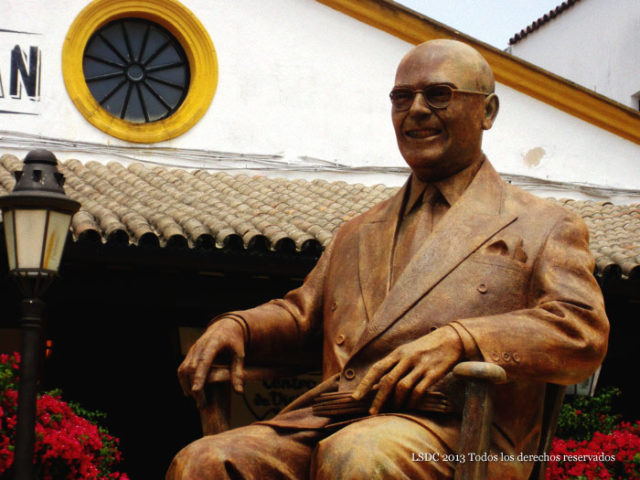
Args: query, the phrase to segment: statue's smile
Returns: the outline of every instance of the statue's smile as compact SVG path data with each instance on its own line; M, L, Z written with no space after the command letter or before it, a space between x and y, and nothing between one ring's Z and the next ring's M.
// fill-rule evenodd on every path
M412 128L405 131L405 135L410 138L419 140L430 139L439 135L443 132L441 129L434 128L430 128L424 127L426 128Z

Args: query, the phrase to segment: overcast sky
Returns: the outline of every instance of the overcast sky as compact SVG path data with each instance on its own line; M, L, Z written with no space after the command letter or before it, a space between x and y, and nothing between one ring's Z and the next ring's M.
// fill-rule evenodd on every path
M532 23L543 15L561 4L563 0L395 0L398 2L437 21L500 49L506 49L509 40L512 36Z

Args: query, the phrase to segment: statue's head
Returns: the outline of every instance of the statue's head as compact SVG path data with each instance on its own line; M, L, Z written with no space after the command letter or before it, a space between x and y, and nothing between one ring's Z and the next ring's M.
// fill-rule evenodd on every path
M445 178L459 172L481 157L482 133L493 125L499 106L498 97L493 93L495 84L493 74L487 62L475 49L461 42L450 40L432 40L416 46L401 61L397 70L394 87L391 94L392 104L392 119L400 152L414 173L420 178L427 181Z

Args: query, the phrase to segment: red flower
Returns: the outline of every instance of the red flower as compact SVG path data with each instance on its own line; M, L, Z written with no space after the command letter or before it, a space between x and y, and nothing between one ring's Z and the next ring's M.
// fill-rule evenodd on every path
M560 462L550 462L547 467L546 480L558 480L584 478L589 480L610 479L640 480L640 421L633 424L623 422L609 434L595 432L591 439L578 442L574 440L563 440L556 437L553 441L550 455L559 456Z
M121 459L121 454L118 449L118 440L93 423L75 413L73 408L58 396L43 394L37 399L36 412L36 435L34 459L38 470L38 478L42 480L128 480L128 475L111 471ZM13 443L15 439L17 400L18 393L13 386L16 382L19 360L19 355L15 354L10 356L4 354L0 356L0 476L10 468L13 462Z

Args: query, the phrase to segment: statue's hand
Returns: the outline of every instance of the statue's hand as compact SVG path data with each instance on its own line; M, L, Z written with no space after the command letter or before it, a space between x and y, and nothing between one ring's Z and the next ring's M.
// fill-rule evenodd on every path
M212 364L218 354L225 351L231 354L231 380L234 390L241 394L243 390L244 365L245 350L243 329L235 320L223 317L208 327L201 337L190 348L184 360L178 369L178 377L183 391L186 396L193 396L199 406L203 399L203 388Z
M371 367L352 395L354 399L360 400L370 391L377 388L377 392L369 411L372 415L376 415L393 391L395 407L405 406L410 407L419 401L428 388L444 376L463 357L463 349L461 341L456 332L450 326L436 330L416 340L398 347Z

